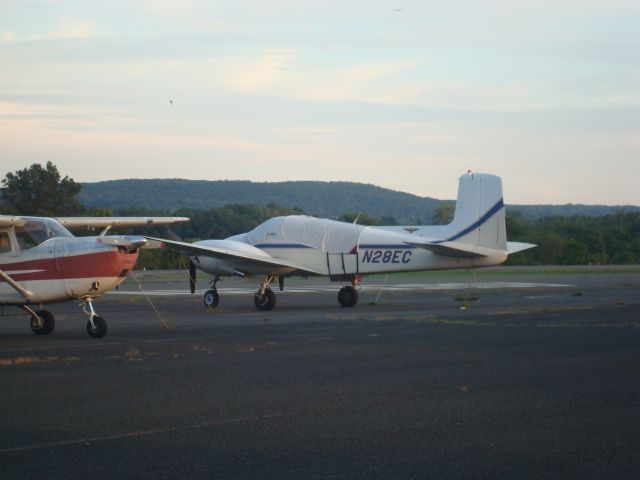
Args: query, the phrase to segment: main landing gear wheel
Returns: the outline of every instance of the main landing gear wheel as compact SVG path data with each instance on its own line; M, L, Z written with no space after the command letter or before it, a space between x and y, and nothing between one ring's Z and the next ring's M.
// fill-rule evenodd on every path
M93 338L102 338L107 332L107 324L105 320L101 317L95 314L92 319L87 322L87 331L89 335Z
M30 323L31 328L33 332L37 335L48 335L54 330L55 326L55 318L49 311L45 310L39 310L34 313L37 315L32 315Z
M338 293L338 301L342 307L351 307L355 306L358 302L358 293L356 289L352 286L343 286Z
M264 289L264 294L261 294L261 290L257 291L254 297L254 302L257 309L262 311L266 311L271 310L275 307L276 301L276 295L270 288Z
M214 308L218 305L219 301L219 296L216 289L211 289L206 291L203 297L203 302L206 308Z

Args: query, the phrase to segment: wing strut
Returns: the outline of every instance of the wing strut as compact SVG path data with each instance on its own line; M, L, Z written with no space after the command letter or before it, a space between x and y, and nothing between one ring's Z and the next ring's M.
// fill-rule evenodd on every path
M21 285L10 277L7 273L0 269L0 277L4 280L13 288L24 298L29 301L34 295L31 291L26 289Z

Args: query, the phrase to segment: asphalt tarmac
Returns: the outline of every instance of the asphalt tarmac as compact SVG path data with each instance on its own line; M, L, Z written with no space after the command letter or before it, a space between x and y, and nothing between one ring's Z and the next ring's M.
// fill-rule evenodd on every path
M0 471L1 479L208 478L348 479L499 478L638 478L640 470L640 268L614 269L603 267L585 269L492 269L472 279L466 272L367 278L357 307L343 309L336 304L337 285L318 279L288 281L273 312L258 312L253 306L254 284L241 281L220 282L220 307L206 312L199 297L185 294L182 274L137 274L142 287L129 279L118 292L96 301L96 309L110 323L107 336L99 340L88 338L81 309L73 302L49 306L58 322L51 336L34 336L22 311L6 308L0 320Z

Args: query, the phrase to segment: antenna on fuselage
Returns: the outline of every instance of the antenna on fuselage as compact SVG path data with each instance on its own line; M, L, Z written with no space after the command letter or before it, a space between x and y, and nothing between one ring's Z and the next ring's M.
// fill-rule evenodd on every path
M353 222L353 225L356 225L357 223L357 222L362 214L363 213L359 213L356 218Z

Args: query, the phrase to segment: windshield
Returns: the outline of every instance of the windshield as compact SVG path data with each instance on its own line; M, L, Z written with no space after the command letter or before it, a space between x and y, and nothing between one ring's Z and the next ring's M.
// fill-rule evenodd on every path
M21 249L24 250L32 248L51 238L58 237L70 237L74 236L68 230L55 220L46 218L35 218L23 217L25 224L20 226L15 226L15 234Z

